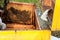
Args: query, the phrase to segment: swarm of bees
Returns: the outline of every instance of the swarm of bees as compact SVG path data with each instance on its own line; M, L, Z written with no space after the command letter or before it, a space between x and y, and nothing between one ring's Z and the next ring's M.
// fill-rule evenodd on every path
M7 21L19 23L24 24L32 24L28 21L31 21L30 15L29 11L23 10L23 11L15 9L15 8L12 7L8 9L7 12L8 12L7 15Z

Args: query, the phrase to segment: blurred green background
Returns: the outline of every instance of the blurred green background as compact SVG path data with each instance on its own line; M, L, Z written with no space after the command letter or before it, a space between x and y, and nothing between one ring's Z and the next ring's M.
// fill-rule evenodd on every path
M11 0L9 1L21 2L32 3L36 5L38 7L40 7L41 4L40 4L39 0Z
M2 8L4 4L4 0L0 0L0 5Z
M33 3L35 3L39 1L37 0L9 0L11 1L22 2Z
M21 2L32 3L36 5L38 7L40 7L40 3L39 0L11 0L9 1ZM4 0L0 0L0 6L3 6Z

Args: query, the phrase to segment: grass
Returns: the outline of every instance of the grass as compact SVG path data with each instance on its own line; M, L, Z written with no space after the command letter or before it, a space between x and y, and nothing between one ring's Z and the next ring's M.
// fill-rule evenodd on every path
M37 3L38 0L12 0L10 1L22 2L33 3Z
M4 3L3 5L4 1L2 0L0 2L0 6L3 7Z
M38 1L39 0L11 0L9 1L21 2L32 3L36 5L38 7L40 7L40 5ZM1 3L5 0L1 0L0 2L0 6L3 6L3 3Z
M32 3L36 5L38 7L40 7L39 1L37 0L12 0L10 1L21 2Z

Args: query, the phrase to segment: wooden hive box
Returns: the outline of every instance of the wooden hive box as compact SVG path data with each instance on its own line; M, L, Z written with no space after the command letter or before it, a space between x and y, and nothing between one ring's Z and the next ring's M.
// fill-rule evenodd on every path
M7 18L8 17L9 15L10 19L14 22L10 23L7 21L7 29L12 29L17 30L15 29L20 30L18 29L23 30L21 29L26 30L24 29L28 30L33 29L38 29L38 24L36 20L35 12L35 8L34 4L26 3L13 2L10 2L7 6L7 10L8 10L12 7L15 9L21 11L25 11L23 10L28 11L30 20L25 22L25 25L24 22L18 21L17 23L16 19L17 21L17 17L15 16L19 14L17 12L16 14L16 15L11 15L11 13L14 14L11 12L12 13L8 12L7 16L8 14ZM20 14L20 16L19 17L22 15ZM22 20L21 17L20 19ZM23 15L24 16L26 14ZM25 20L24 18L23 20ZM13 11L13 10L12 9L12 11ZM8 20L9 19L7 19L7 20ZM23 18L23 17L22 17L22 18ZM18 19L19 19L19 18L18 18Z

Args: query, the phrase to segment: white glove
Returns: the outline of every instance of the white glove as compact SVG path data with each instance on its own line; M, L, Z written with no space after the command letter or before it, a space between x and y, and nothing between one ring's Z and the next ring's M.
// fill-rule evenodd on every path
M5 28L6 30L6 24L2 22L2 20L0 16L0 29L4 30Z
M42 20L47 21L47 17L48 11L51 9L47 9L42 15L41 18Z

